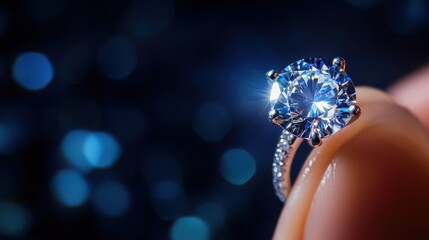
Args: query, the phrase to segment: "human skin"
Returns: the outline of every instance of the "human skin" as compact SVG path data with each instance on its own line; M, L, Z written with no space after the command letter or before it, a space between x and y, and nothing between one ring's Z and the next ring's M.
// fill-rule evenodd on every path
M429 239L429 67L401 81L390 89L391 94L368 87L356 87L358 104L363 110L359 119L338 133L326 139L322 145L311 152L302 169L309 167L309 172L301 171L283 209L274 234L274 239L346 240L363 239ZM416 97L416 93L424 95Z

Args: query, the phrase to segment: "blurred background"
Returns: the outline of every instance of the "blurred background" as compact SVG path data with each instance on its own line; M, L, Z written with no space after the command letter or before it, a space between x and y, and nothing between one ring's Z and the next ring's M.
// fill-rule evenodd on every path
M263 76L269 68L280 70L292 62L305 57L319 57L330 59L342 55L347 61L347 71L356 84L384 88L427 62L429 53L429 2L425 0L252 1L130 0L122 1L43 0L21 0L0 2L0 239L13 239L270 239L283 204L275 197L271 181L271 164L274 148L281 130L267 121L269 85ZM299 161L294 167L294 177L299 169Z

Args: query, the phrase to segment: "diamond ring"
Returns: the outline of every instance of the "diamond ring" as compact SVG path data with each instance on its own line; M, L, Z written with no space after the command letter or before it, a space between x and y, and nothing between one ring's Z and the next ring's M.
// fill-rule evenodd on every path
M331 63L319 58L309 58L299 60L291 64L279 73L273 70L267 72L266 77L271 83L269 120L276 125L282 127L283 131L279 139L275 152L273 166L273 182L276 194L284 203L292 187L290 179L290 169L296 151L304 138L313 147L320 146L323 139L337 132L354 121L360 116L361 110L356 104L356 92L352 81L345 71L346 64L344 59L336 56Z

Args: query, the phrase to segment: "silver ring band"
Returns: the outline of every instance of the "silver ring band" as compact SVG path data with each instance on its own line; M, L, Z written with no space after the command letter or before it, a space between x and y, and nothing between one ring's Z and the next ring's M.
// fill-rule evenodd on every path
M302 139L295 136L285 130L283 130L278 142L274 155L272 172L273 174L273 183L276 194L281 201L285 202L287 198L292 186L290 177L291 165L297 149L302 142Z

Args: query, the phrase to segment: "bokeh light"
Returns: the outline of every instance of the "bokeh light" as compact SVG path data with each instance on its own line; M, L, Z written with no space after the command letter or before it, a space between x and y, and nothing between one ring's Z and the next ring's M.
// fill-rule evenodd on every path
M0 154L8 154L13 153L21 139L21 129L16 125L17 123L5 121L6 122L0 122Z
M221 159L220 170L221 174L225 179L231 183L236 185L240 185L244 184L252 178L255 173L256 169L256 165L255 161L253 157L250 153L243 149L231 149L224 153Z
M122 184L116 181L110 181L104 183L96 188L92 196L92 202L96 210L102 215L112 217L116 217L124 214L128 209L131 201L131 197L126 187Z
M416 33L429 28L429 2L425 0L404 0L400 1L396 1L386 6L386 21L395 32L406 35Z
M78 172L74 170L70 169L66 169L58 172L55 176L53 180L53 193L59 202L68 207L76 207L82 205L88 199L89 191L89 186L87 182L83 176Z
M111 38L104 44L100 50L98 57L98 64L100 69L103 74L112 79L121 79L127 77L135 68L137 64L137 55L135 47L123 36L119 35Z
M197 216L201 218L207 222L211 227L213 229L219 228L224 224L226 217L226 212L224 207L219 204L215 202L208 202L201 205L196 209L195 214Z
M198 217L191 216L187 216L179 219L173 224L171 231L171 240L206 240L210 238L210 230L206 222Z
M186 207L186 200L185 195L181 186L176 181L168 180L163 181L159 182L153 187L152 194L153 201L152 201L154 209L160 218L164 220L174 220L182 214Z
M271 157L281 129L266 122L272 83L264 78L268 68L280 71L290 63L305 57L323 57L330 60L338 54L348 61L348 71L358 85L369 85L385 89L429 62L429 0L341 0L328 2L278 1L275 8L265 2L244 4L228 1L131 0L126 1L42 0L13 0L0 3L0 37L2 50L0 56L0 239L100 239L270 239L282 205L273 192L271 184ZM291 169L292 180L298 175L305 157L299 157ZM305 145L297 154L304 155L309 147Z
M50 83L53 78L54 73L52 65L48 58L44 55L40 53L34 52L26 52L19 55L15 61L13 65L13 75L16 81L23 87L29 90L39 90L44 88Z
M103 132L96 132L88 135L84 143L83 150L84 154L86 158L92 166L100 168L108 167L115 163L118 158L120 154L120 148L118 142L110 134Z
M24 234L29 225L30 216L26 209L16 203L4 201L0 203L0 234L10 237L15 237L20 236Z
M61 149L67 161L73 166L83 171L88 171L95 167L96 168L104 168L112 166L118 160L121 150L119 144L111 134L104 132L93 132L85 130L72 130L64 138L61 145Z
M87 159L83 151L86 141L91 134L89 131L83 130L73 130L68 133L64 138L61 145L61 149L63 154L70 165L84 171L92 170L92 166Z
M210 142L215 142L221 140L227 133L230 129L231 125L231 119L229 115L225 109L220 105L214 102L205 103L198 108L194 116L193 121L193 128L198 135L203 139Z

